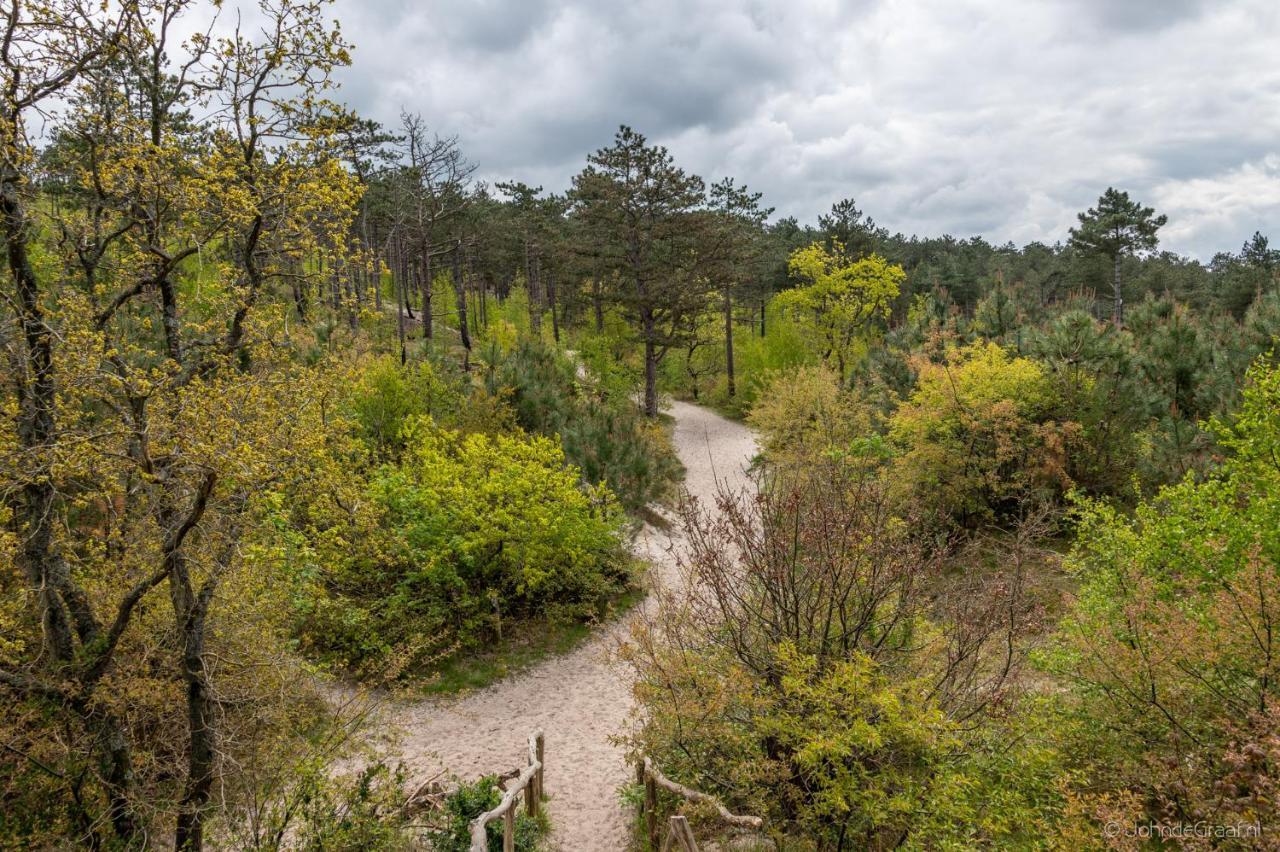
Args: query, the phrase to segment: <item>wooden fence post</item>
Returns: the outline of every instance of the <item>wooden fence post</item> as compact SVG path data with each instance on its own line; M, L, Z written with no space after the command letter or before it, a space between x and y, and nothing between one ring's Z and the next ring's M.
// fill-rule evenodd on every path
M536 756L539 766L535 777L537 797L540 804L545 797L544 781L545 775L545 760L544 756L545 750L544 733L540 730L535 733Z
M540 807L540 796L538 788L538 775L541 769L536 769L524 791L526 808L529 818L537 819ZM528 742L528 766L532 767L537 764L537 750L535 742L535 737L531 736Z
M659 835L657 817L657 789L655 780L645 771L645 816L650 849L656 852L659 848Z
M674 843L684 852L699 852L694 836L685 816L681 815L673 815L669 822L669 829L668 844Z
M528 743L528 765L517 774L503 794L497 806L473 819L470 824L471 843L469 852L484 852L488 849L487 824L501 816L503 820L503 852L515 852L515 817L521 793L525 796L525 804L531 816L537 816L540 804L538 798L540 786L538 778L542 766L537 759L541 737L540 733L537 738L530 736Z

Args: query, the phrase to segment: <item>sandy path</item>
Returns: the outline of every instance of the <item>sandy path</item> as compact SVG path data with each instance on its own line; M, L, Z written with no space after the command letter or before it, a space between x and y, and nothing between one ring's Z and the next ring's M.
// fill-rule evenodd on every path
M632 703L626 671L606 658L628 627L625 618L573 652L549 660L486 689L455 699L393 704L384 708L391 723L403 728L401 757L412 776L425 777L444 768L466 780L523 764L527 734L541 727L546 739L546 783L556 848L569 852L620 850L627 848L627 819L618 803L616 790L632 776L620 750L608 738L621 730ZM701 407L677 401L673 404L675 448L687 470L685 488L708 505L720 480L735 487L745 483L745 468L757 450L750 430ZM681 547L681 534L646 526L636 541L636 554L651 563L653 582L672 582L677 578L671 546Z

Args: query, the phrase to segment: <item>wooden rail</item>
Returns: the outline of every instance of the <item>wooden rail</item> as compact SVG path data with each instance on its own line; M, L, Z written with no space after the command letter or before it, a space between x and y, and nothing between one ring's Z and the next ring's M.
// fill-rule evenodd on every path
M646 756L637 765L637 781L644 787L644 796L641 808L650 850L666 852L674 846L686 852L698 852L698 847L686 818L682 814L670 817L666 839L659 848L659 832L657 810L657 788L661 787L686 800L705 803L715 809L721 821L730 826L758 831L764 826L761 817L734 815L715 797L692 789L666 778L654 765L651 759Z
M520 794L524 792L527 812L530 817L537 818L544 798L544 735L540 730L528 738L527 765L510 783L498 805L491 810L478 816L471 824L471 852L488 852L487 824L499 818L503 818L503 852L515 852L515 822L516 803Z

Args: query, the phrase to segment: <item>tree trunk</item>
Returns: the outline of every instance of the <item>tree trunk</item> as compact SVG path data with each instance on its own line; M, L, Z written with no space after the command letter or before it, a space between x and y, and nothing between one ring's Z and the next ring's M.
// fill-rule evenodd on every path
M161 295L162 311L162 318L166 342L166 352L173 361L181 363L182 359L175 288L170 276L167 272L156 281ZM157 245L162 244L157 241Z
M553 338L556 344L560 344L560 324L557 316L556 293L554 281L549 277L547 280L546 290L549 310L552 322Z
M592 294L592 298L595 321L595 329L597 333L602 333L604 329L603 304L602 283L598 275L594 278Z
M17 292L16 306L24 342L25 372L29 379L19 373L19 406L17 424L19 446L33 457L42 457L52 441L56 400L52 353L52 332L44 320L38 282L27 251L27 224L19 196L16 175L5 174L2 192L2 202L8 261ZM53 485L43 471L24 484L17 514L23 532L20 558L31 589L37 592L45 637L56 659L67 663L73 658L74 646L67 608L57 593L54 577L58 557L54 552L53 533L55 493Z
M766 309L767 305L766 301L762 299L760 303L760 335L763 339L766 335Z
M542 309L541 301L540 270L537 264L537 258L526 239L525 248L525 262L526 284L532 336L536 339L541 339Z
M642 319L644 335L645 384L644 401L644 414L652 420L658 416L658 402L656 386L657 376L658 354L655 342L655 325L651 308L643 308L642 313Z
M461 339L464 350L464 371L469 371L469 359L471 348L471 340L468 326L466 293L463 278L462 249L462 241L458 240L455 247L453 262L453 279L459 319L459 327Z
M303 322L307 321L307 307L306 294L303 288L301 278L302 270L290 263L290 274L291 288L296 312L299 320ZM166 305L165 311L166 319L168 315L168 309ZM173 359L180 360L180 356Z
M400 288L402 293L403 305L407 321L416 319L411 302L412 291L411 280L411 262L407 251L403 246L398 253L397 276L400 282Z
M175 850L182 852L199 852L203 846L203 824L214 776L216 736L215 703L210 692L204 658L205 622L215 583L210 579L193 600L191 594L190 580L187 576L185 594L174 596L184 598L185 612L179 613L179 630L183 640L182 675L186 683L189 738L187 780L177 819L175 835ZM186 575L185 555L177 553L177 560L183 563L180 573Z
M186 537L201 521L216 483L216 476L209 472L200 484L188 508L179 509L180 494L168 489L164 492L164 505L159 516L165 535L163 550L163 566L167 574L177 634L181 641L180 673L185 683L188 723L188 763L183 796L179 804L175 830L175 850L198 852L202 848L204 816L214 778L216 738L216 704L211 694L205 657L206 620L216 586L216 576L208 579L196 593L185 548ZM164 478L171 481L175 475L170 469Z
M104 777L108 801L108 818L117 837L128 840L136 836L139 830L129 797L134 785L134 776L130 745L121 722L109 711L102 716L100 728L104 754Z
M423 317L423 331L425 339L433 340L433 294L434 288L429 247L423 254L422 262L423 274L424 279L422 285L423 305L422 309Z
M400 355L400 362L403 366L407 361L405 318L405 297L402 277L393 272L391 277L396 298L397 324L397 330Z
M0 171L0 225L4 232L7 262L16 290L16 310L24 344L25 376L19 372L17 431L19 447L40 459L54 439L57 395L52 354L52 332L43 317L39 284L28 251L28 224L20 193L21 175L10 166ZM38 592L37 602L45 637L53 657L60 664L71 663L75 652L72 623L84 644L100 635L86 595L71 580L69 567L56 550L53 534L57 494L51 478L42 474L25 483L14 513L23 530L20 560L30 587ZM131 802L133 775L130 746L121 723L112 714L95 711L87 696L72 708L98 731L103 745L103 781L108 801L108 818L117 837L129 844L139 831ZM10 138L5 151L6 163L21 162L17 148Z
M432 319L431 314L431 304L432 298L431 289L429 256L424 252L415 265L418 278L418 286L421 302L421 322L424 339L430 339Z
M1123 326L1123 300L1121 286L1121 253L1116 253L1113 257L1113 285L1114 307L1113 315L1115 328L1119 331Z
M724 298L725 341L726 345L726 371L728 396L732 398L736 395L733 332L733 325L732 300L730 294L726 292Z

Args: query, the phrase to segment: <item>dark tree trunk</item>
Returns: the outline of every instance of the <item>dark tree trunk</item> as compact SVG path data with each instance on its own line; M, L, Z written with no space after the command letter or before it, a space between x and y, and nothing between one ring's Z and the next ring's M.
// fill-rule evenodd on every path
M307 307L306 294L302 284L301 276L302 270L290 262L291 284L291 288L296 312L300 321L305 321L307 317Z
M216 736L215 703L211 694L204 662L205 622L214 587L213 581L209 581L190 604L179 626L183 640L182 675L185 681L189 732L188 767L186 784L178 815L175 834L175 849L184 852L197 852L203 848L203 827L205 812L214 778Z
M423 252L422 263L422 272L423 276L422 289L422 320L424 337L428 340L433 340L433 285L430 252L429 248Z
M542 317L540 271L537 257L526 239L525 248L525 267L527 292L532 336L536 339L541 339Z
M108 818L117 837L127 839L135 838L139 830L129 797L134 784L134 777L130 744L126 738L123 725L114 715L108 712L103 714L100 726L104 761L104 777L108 800Z
M647 307L642 309L642 326L644 334L645 383L644 402L644 414L652 420L658 416L658 399L656 386L659 355L655 341L656 329L652 309Z
M595 328L597 333L602 333L604 329L603 304L602 283L598 274L594 280L593 284L592 297L595 321Z
M44 455L53 438L56 397L52 353L52 332L44 320L38 282L27 251L27 225L19 196L16 175L5 174L2 199L8 263L16 286L19 321L25 346L26 374L19 387L19 409L17 423L19 445L34 456ZM18 518L23 528L21 559L30 587L37 591L45 635L55 656L61 663L70 661L75 650L68 609L58 594L56 577L59 573L53 541L53 520L56 491L46 475L39 475L23 485Z
M166 344L166 352L173 361L181 363L182 359L175 289L170 274L165 274L160 277L157 283L161 295L162 315Z
M411 272L411 262L407 251L402 248L398 253L397 276L400 282L399 286L401 291L403 308L407 319L411 321L416 319L411 302L412 295Z
M727 392L729 397L734 397L736 393L733 333L733 309L731 296L726 292L724 300L725 341L726 345L726 364Z
M175 831L175 849L196 852L202 848L204 816L214 778L216 739L215 702L211 693L205 661L206 619L216 586L216 577L209 578L197 592L194 587L185 547L186 537L200 522L216 483L216 476L209 472L201 482L188 508L179 509L180 495L172 490L164 492L165 505L158 516L164 529L163 564L167 574L177 633L182 643L179 671L185 683L188 723L188 762L183 796L180 802ZM173 480L174 474L170 470L165 479Z
M766 335L766 304L765 300L761 300L760 305L760 335L763 339Z
M28 252L28 225L20 193L21 176L7 165L0 173L0 224L4 232L7 262L16 291L16 307L24 345L25 377L19 375L17 433L20 448L38 458L52 445L55 431L56 391L52 353L52 333L43 316L39 283ZM37 601L44 633L53 657L60 666L72 662L75 652L72 624L82 643L95 640L100 634L86 595L71 580L69 566L56 551L53 532L57 494L50 477L41 475L25 483L17 506L16 519L24 530L20 555L23 571L31 588L38 591ZM117 837L128 844L140 833L131 802L133 779L131 748L121 723L112 714L95 710L86 696L72 701L72 707L100 736L104 768L102 778L108 801L108 818ZM7 164L20 162L19 153L11 140L5 150ZM105 671L111 648L101 651L101 671ZM90 690L96 681L81 685Z
M392 281L396 296L397 330L401 365L407 364L405 317L405 296L402 276L398 275L393 270Z
M1115 328L1119 330L1123 327L1124 319L1123 301L1121 285L1121 262L1122 258L1120 253L1116 253L1113 258L1113 295L1114 301L1113 316Z
M458 240L455 247L453 262L453 281L459 317L459 329L464 352L464 371L469 371L469 359L471 348L471 340L468 325L466 291L463 278L462 247L462 241Z
M556 344L560 344L560 326L557 314L556 293L554 281L549 275L546 282L546 289L548 306L552 322L553 338Z

